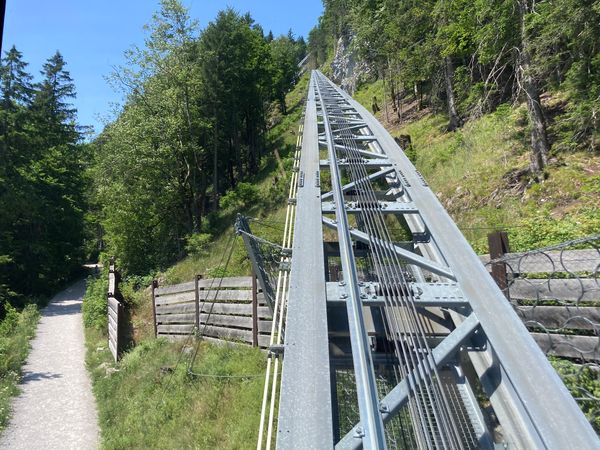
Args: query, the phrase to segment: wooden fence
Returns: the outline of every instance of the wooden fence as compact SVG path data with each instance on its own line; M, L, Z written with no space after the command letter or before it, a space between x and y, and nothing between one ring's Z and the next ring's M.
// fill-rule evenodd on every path
M490 255L481 256L482 261L489 269L491 274L510 302L518 315L530 331L532 336L544 352L549 355L571 358L587 361L600 361L600 251L596 249L570 249L566 247L558 250L536 251L521 253L507 253L508 243L506 236L493 233L490 237Z
M124 309L122 303L117 299L122 299L118 290L118 282L121 280L119 274L116 270L114 260L111 260L109 268L108 306L107 310L108 318L108 345L115 362L119 360L124 347L123 332L125 319L124 314Z
M152 289L155 334L158 338L162 336L171 340L186 339L196 332L207 340L221 340L234 341L264 348L268 347L272 321L270 309L265 304L263 293L258 291L255 277L237 277L218 279L203 279L198 276L194 281L180 284L161 287L155 279Z

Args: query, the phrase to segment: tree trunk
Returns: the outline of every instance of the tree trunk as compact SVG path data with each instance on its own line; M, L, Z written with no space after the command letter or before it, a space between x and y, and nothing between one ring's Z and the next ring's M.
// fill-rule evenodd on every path
M214 111L215 117L214 131L213 142L213 211L216 212L218 208L218 121L216 107Z
M540 173L547 163L549 151L546 126L543 108L540 101L539 88L535 79L532 74L531 65L531 57L529 51L529 39L525 24L525 16L531 11L530 0L519 0L519 16L521 31L521 41L520 58L518 68L518 78L521 82L521 86L527 97L527 105L529 118L531 126L531 149L530 168L533 173Z
M385 117L386 123L389 123L389 119L387 102L386 97L386 87L385 76L385 72L384 70L383 77L383 100Z
M458 113L456 105L456 100L453 86L454 66L450 57L445 57L445 78L447 101L448 107L449 123L447 127L448 131L454 131L462 125L462 121Z

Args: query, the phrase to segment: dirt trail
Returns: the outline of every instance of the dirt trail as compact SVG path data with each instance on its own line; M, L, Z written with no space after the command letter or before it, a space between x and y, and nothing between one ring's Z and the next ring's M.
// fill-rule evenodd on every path
M85 289L85 281L81 280L55 296L50 303L43 311L36 335L32 343L32 349L24 369L24 376L20 385L21 393L13 403L13 414L10 424L0 437L0 449L20 450L55 449L94 449L98 447L99 432L95 400L92 393L90 380L84 364L85 351L83 327L81 312L82 299Z

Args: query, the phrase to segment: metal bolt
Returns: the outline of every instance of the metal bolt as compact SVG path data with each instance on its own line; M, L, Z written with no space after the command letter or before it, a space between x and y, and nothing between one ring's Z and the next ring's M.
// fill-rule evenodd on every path
M345 299L348 297L348 294L344 293L343 292L340 296L340 298Z

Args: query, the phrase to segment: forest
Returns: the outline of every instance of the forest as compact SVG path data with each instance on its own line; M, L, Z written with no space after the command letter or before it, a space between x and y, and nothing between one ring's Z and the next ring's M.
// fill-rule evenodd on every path
M128 99L119 117L96 139L93 168L95 209L104 233L104 241L119 258L121 266L130 273L143 274L154 268L164 267L183 255L187 237L192 234L211 231L211 216L219 207L221 197L250 174L256 173L266 152L266 133L273 108L285 115L285 95L295 84L298 74L298 63L305 53L306 46L302 38L295 39L292 33L275 38L253 21L249 14L242 15L230 9L221 12L201 33L178 1L162 1L162 10L147 27L148 36L144 48L135 48L128 52L129 65L114 72L111 78L115 84L126 91Z
M0 297L18 305L27 296L42 295L68 278L84 259L95 259L100 251L116 255L125 274L145 274L165 268L185 255L190 240L215 233L216 212L228 202L253 201L253 186L245 181L258 172L271 152L267 131L287 114L285 97L299 79L298 62L308 55L313 66L327 69L340 42L345 40L356 59L368 67L363 83L383 80L385 93L397 117L402 117L402 102L412 98L419 106L447 116L447 130L458 130L467 122L497 109L500 105L526 103L530 166L520 176L540 181L558 153L578 150L598 154L600 123L600 1L465 0L324 0L324 11L306 41L290 32L276 38L247 15L227 8L202 30L178 0L161 0L160 7L146 27L144 44L126 51L126 64L113 70L108 79L126 100L101 133L88 143L83 138L86 129L76 124L76 112L71 104L76 91L60 52L48 59L41 72L43 79L34 83L24 56L14 47L2 57L0 131Z
M177 0L162 0L161 7L146 28L146 45L126 51L127 66L115 68L109 79L127 98L114 120L91 142L84 142L85 128L76 124L76 112L71 103L77 93L63 58L58 52L43 66L41 81L34 83L24 56L14 47L2 57L0 129L0 305L9 302L18 307L35 297L46 295L73 275L85 260L95 259L102 250L118 256L123 269L134 275L166 266L183 255L187 237L210 227L211 213L218 209L221 196L258 168L265 153L265 136L273 110L285 116L285 96L299 77L297 65L307 49L302 37L296 39L292 33L277 37L265 32L248 14L242 15L230 9L221 12L202 32Z
M22 54L14 46L3 56L0 76L1 89L0 132L0 319L3 315L5 302L9 301L17 306L22 305L26 296L38 296L46 294L68 279L80 267L83 256L83 242L85 230L85 171L88 148L82 141L82 128L75 124L75 111L70 104L75 95L75 88L63 58L58 52L47 60L41 71L42 80L34 83Z
M516 104L525 100L527 104L531 151L530 174L539 178L555 152L585 149L596 153L600 147L600 2L592 0L452 0L324 0L325 11L309 35L308 50L315 68L329 61L339 38L351 42L351 47L361 61L365 61L373 73L370 78L383 79L395 113L401 114L400 101L412 97L418 99L420 107L429 106L435 111L444 111L448 118L447 129L452 131L472 119L494 110L502 103Z

